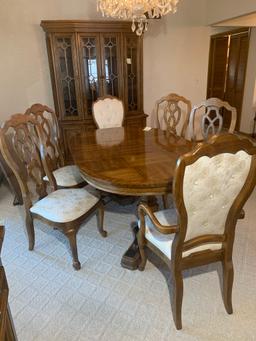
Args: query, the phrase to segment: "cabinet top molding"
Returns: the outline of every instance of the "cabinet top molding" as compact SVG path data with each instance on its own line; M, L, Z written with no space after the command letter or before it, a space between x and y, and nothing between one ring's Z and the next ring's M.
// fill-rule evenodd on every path
M128 21L118 21L100 20L96 21L78 20L42 20L40 25L45 32L75 32L103 32L101 31L108 32L132 32L130 27L131 23Z

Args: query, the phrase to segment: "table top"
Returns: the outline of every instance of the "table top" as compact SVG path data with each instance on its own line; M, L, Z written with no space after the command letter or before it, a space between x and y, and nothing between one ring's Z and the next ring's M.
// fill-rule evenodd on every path
M83 176L88 183L99 189L112 193L128 195L150 195L163 194L171 191L171 186L175 168L179 156L191 150L194 144L188 141L183 138L171 135L164 131L157 129L143 129L140 127L130 126L124 127L92 130L83 132L71 138L69 142L71 154L73 156L74 162L80 169Z

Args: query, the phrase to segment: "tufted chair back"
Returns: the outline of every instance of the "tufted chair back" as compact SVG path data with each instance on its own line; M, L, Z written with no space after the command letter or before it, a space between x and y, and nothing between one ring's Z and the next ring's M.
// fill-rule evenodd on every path
M229 134L212 137L209 143L199 144L197 149L193 152L183 156L178 162L173 187L173 192L180 219L180 232L177 236L176 245L179 244L181 252L190 253L194 251L222 249L224 245L230 241L230 236L234 231L236 221L244 204L251 192L255 184L256 178L256 148L246 139L241 140L236 136Z
M121 127L123 125L124 113L124 109L123 102L117 98L112 96L106 96L100 98L95 102L93 104L93 117L96 124L97 128L103 129L104 128Z

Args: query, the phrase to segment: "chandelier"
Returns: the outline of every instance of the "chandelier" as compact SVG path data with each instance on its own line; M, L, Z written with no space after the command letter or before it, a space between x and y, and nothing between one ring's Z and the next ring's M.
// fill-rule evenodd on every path
M171 12L174 13L177 11L177 5L180 0L97 0L97 10L101 12L103 16L133 21L131 27L133 32L136 32L137 35L141 35L145 31L147 31L148 25L148 19L159 18Z

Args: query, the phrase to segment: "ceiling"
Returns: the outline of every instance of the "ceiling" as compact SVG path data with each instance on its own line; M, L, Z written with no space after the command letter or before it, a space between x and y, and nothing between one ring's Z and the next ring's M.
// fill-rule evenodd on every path
M213 25L216 26L230 26L234 27L237 26L241 26L256 27L256 12L254 12L249 14L241 16L231 19L222 21L215 24Z

